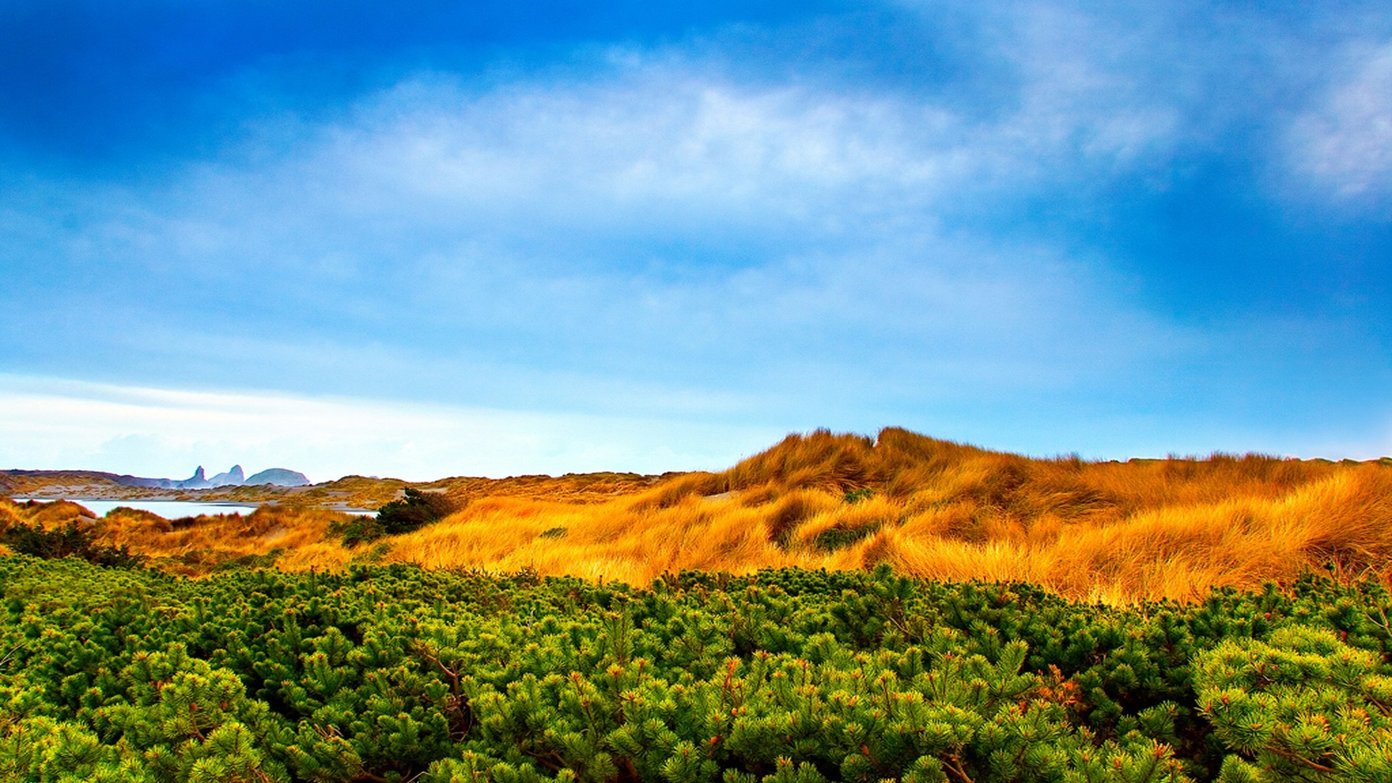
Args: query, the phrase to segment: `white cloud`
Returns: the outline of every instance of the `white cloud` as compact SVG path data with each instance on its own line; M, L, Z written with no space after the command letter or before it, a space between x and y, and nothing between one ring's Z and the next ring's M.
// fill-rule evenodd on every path
M1295 121L1289 134L1292 166L1318 188L1342 200L1357 204L1386 204L1392 197L1392 41L1380 44L1351 46L1342 59L1344 65L1321 100Z
M1015 65L1019 75L1019 107L1007 124L1013 148L1021 154L1043 158L1042 163L1053 170L1081 165L1089 170L1088 175L1100 177L1132 165L1152 166L1169 158L1176 143L1193 131L1183 125L1192 118L1183 116L1189 108L1175 90L1185 64L1174 63L1166 81L1156 80L1155 63L1175 56L1174 42L1161 30L1164 11L1137 15L1105 11L1085 12L1048 3L1024 3L996 9L990 17L1006 31L996 41L995 55Z
M954 131L952 118L932 108L890 103L875 98L822 94L794 88L756 89L706 80L689 73L657 73L595 83L510 85L507 89L479 95L450 82L412 82L371 100L348 124L323 130L267 180L247 184L279 191L285 180L317 183L313 208L365 219L389 231L396 219L437 231L446 226L463 235L517 236L558 229L593 234L646 227L689 234L708 226L786 233L789 225L818 227L868 213L881 215L920 205L970 178L958 151L938 137ZM211 192L223 192L228 183L210 182Z
M933 100L884 90L736 81L708 63L678 57L641 60L586 78L551 75L482 88L439 74L420 75L360 101L336 121L319 125L266 124L250 152L197 168L165 194L170 203L153 205L170 223L159 228L191 253L236 245L250 263L315 265L315 259L338 259L336 235L362 249L385 250L413 237L425 242L498 240L583 246L618 235L675 236L685 239L843 237L916 225L976 209L982 198L1016 199L1061 182L1087 187L1148 156L1163 155L1177 133L1174 111L1115 63L1090 60L1061 32L1071 21L1050 19L1023 26L1035 37L1015 53L1023 79L1018 95L993 97L1010 108L983 119L972 101ZM320 247L297 252L308 235ZM354 268L351 258L327 266Z
M193 167L157 193L96 192L85 229L69 242L84 265L106 271L100 296L116 302L84 339L108 341L119 355L154 356L186 372L174 382L224 387L245 372L249 386L315 389L503 407L671 417L789 417L813 426L834 412L886 400L931 405L948 398L1086 385L1144 362L1163 362L1193 340L1141 311L1101 256L1070 253L1043 242L995 241L950 225L985 205L1110 176L1144 150L1165 149L1171 126L1143 120L1159 110L1083 60L1069 66L1066 80L1032 63L1019 105L986 121L950 105L902 95L734 82L697 63L672 60L583 79L531 79L479 91L446 77L420 76L366 99L330 125L269 128L251 151ZM97 310L75 296L53 320L86 323ZM1048 37L1025 54L1058 44Z
M500 476L544 472L623 470L658 472L685 469L720 469L776 440L784 432L765 427L745 427L649 418L536 413L345 398L313 398L270 392L191 391L0 374L0 464L7 468L92 469L157 477L184 478L200 463L215 473L239 462L249 473L271 467L295 468L318 482L353 473L371 473L422 481L452 475Z
M365 99L331 123L266 125L246 146L179 173L161 192L91 191L78 232L58 228L43 246L64 246L78 264L104 271L100 296L119 304L102 312L77 295L52 308L55 324L82 323L73 344L104 340L116 359L159 357L171 385L337 390L340 394L452 401L451 422L514 422L503 430L541 432L562 451L550 463L498 433L476 438L460 423L456 440L504 443L488 460L456 463L430 445L408 448L392 434L421 428L374 403L331 415L317 406L283 421L295 434L274 447L313 464L313 421L348 453L393 454L384 470L501 472L625 467L660 444L718 442L676 421L762 421L782 432L890 411L870 429L951 400L1013 397L1019 407L1041 391L1102 386L1142 365L1163 366L1196 339L1144 313L1104 259L1036 241L995 239L962 227L1010 202L1095 187L1148 155L1164 157L1176 128L1165 106L1113 69L1066 47L1067 20L1018 53L1024 77L1019 98L987 118L964 106L908 94L736 81L697 61L636 59L598 77L534 77L479 90L449 77L422 75ZM115 450L127 436L151 438L182 461L215 462L152 413L144 430L92 425ZM233 461L252 462L237 449L274 456L273 448L238 441L216 450ZM617 442L604 465L569 444L605 442ZM52 463L102 453L76 429L68 435L87 446ZM1063 45L1068 67L1051 70L1045 53ZM688 467L682 452L672 462L640 461L642 469ZM354 465L289 466L308 471L359 471ZM341 421L364 422L363 432L343 433ZM25 441L43 454L43 436Z

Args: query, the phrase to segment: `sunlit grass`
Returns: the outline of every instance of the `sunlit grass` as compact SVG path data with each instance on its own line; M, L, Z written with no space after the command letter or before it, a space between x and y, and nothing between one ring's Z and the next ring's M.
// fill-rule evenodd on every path
M1199 599L1213 586L1255 587L1267 581L1288 582L1307 569L1329 568L1344 576L1392 577L1392 466L1235 456L1094 463L1073 458L1031 459L928 438L899 430L884 430L876 440L821 432L790 438L724 472L677 475L655 483L609 473L598 479L522 477L498 495L474 495L441 485L465 505L445 519L412 533L346 548L332 530L345 516L318 510L264 509L246 517L205 517L176 524L142 512L120 512L90 523L110 545L125 545L181 572L197 573L221 563L261 558L289 570L340 569L352 562L405 562L430 567L552 574L645 584L664 573L686 570L752 571L786 566L853 570L886 563L903 573L942 580L1027 580L1074 598L1121 603L1147 598ZM29 521L47 525L82 511L75 507L36 508L0 502L0 525Z

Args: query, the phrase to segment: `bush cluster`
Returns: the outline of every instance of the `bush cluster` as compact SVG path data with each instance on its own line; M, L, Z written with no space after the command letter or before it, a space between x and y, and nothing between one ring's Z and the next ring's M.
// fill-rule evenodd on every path
M114 547L97 544L95 531L74 521L49 530L37 525L12 525L0 533L0 541L13 552L48 559L75 557L100 565L112 567L133 568L142 566L145 560L142 556L130 552L126 546Z
M406 488L403 497L392 501L380 507L375 517L358 517L339 528L345 546L374 541L385 536L411 532L441 519L460 508L458 503L443 493Z
M1345 586L1309 576L1289 591L1218 592L1202 605L1153 604L1128 610L1070 603L1028 585L946 584L907 580L890 573L763 572L747 577L702 573L672 575L643 590L571 579L433 572L406 566L358 567L339 575L236 571L198 581L13 555L0 562L0 780L167 781L728 781L732 783L891 779L964 783L1127 781L1384 781L1392 779L1389 595L1376 583Z

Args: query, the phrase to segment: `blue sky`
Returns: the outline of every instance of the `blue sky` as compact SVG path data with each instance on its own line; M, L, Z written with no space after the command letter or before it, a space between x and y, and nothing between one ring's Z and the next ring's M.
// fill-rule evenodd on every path
M461 474L721 468L791 432L821 427L866 433L890 425L1006 450L1103 458L1230 451L1361 459L1392 453L1392 16L1383 3L1184 3L1109 9L1053 2L725 3L482 3L44 2L0 6L0 468L94 468L175 477L195 466L296 467L318 480L354 473L424 478Z

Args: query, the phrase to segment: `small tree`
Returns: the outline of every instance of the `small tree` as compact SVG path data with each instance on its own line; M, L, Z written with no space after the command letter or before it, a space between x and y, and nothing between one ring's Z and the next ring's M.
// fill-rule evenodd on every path
M387 535L394 535L411 532L447 516L460 508L461 504L442 493L405 488L404 497L392 501L380 507L376 516L372 518L362 517L349 522L337 530L342 534L344 544L350 546L375 540Z
M458 509L458 504L442 493L421 491L413 488L405 488L403 498L392 501L379 508L376 520L385 534L392 535L414 531L446 516Z

